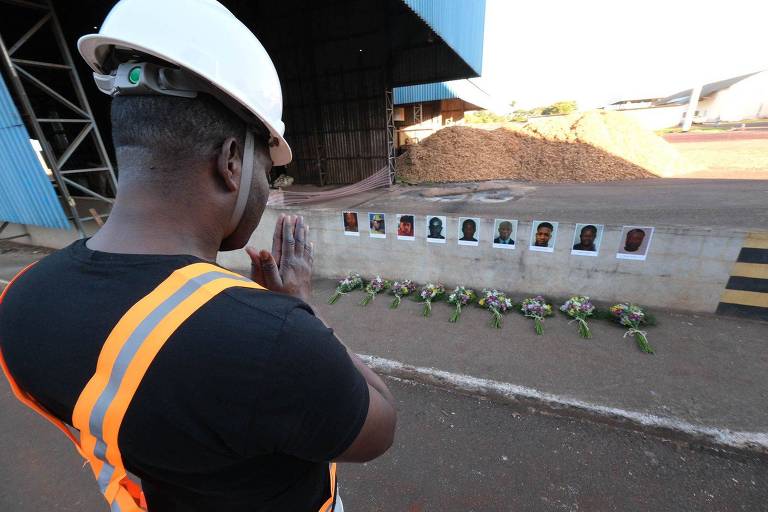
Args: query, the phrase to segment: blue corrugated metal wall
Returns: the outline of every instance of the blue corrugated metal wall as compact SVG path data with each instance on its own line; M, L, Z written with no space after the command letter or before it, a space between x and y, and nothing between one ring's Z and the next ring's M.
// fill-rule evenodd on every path
M418 15L480 76L482 70L483 44L484 38L485 0L402 0Z
M70 226L48 177L45 173L30 142L30 138L10 95L2 76L0 76L0 222L7 221L15 223L66 229Z
M442 83L435 83L401 87L394 88L394 104L396 105L425 102L439 100L456 98L458 97L447 84Z

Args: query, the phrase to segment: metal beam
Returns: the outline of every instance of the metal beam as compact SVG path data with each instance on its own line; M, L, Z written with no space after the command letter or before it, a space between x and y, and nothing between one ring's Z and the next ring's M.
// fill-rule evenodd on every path
M78 75L61 28L57 15L51 0L46 0L52 13L52 27L54 35L57 41L65 63L70 66L70 79L77 95L80 103L86 113L88 118L92 120L94 128L92 132L96 143L96 147L102 162L108 169L108 179L112 192L116 194L117 188L117 181L112 164L89 104L86 93L83 88Z
M43 10L47 10L50 8L43 4L38 3L25 0L0 0L0 3L3 3L16 6Z
M13 58L12 61L16 64L27 65L27 66L47 68L54 69L62 69L67 70L71 68L64 64L39 61L24 59Z
M90 132L93 128L93 124L86 124L80 132L61 156L56 163L57 168L61 170L64 165L86 137Z
M81 119L59 118L38 118L38 122L45 123L89 123L92 121L89 119Z
M17 41L10 49L9 47L8 54L11 56L33 35L50 19L51 15L50 13L46 13L40 20L23 35Z
M95 167L93 168L76 169L68 170L64 170L60 171L62 175L75 174L79 173L83 173L100 172L107 171L110 169L107 167Z
M69 186L77 189L91 196L110 204L114 203L114 199L107 198L77 183L66 177L62 177L63 182L64 182Z
M75 112L87 118L88 114L66 98L51 88L18 65L14 65L14 69L20 72L28 80L40 89Z
M395 153L394 139L395 135L394 112L393 95L393 90L390 88L385 91L385 97L386 119L387 125L386 129L387 147L387 164L389 172L390 182L390 187L395 181L396 169L395 164L396 160Z

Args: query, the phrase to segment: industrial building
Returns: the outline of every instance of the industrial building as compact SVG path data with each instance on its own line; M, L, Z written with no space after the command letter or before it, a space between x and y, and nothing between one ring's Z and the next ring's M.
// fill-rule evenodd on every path
M263 0L223 0L223 4L259 37L275 63L283 87L285 134L294 151L294 161L284 170L298 182L322 185L354 183L386 167L394 173L395 139L393 92L394 87L447 81L477 76L481 73L485 0L286 0L280 3ZM108 216L120 170L115 167L110 143L109 98L97 91L89 70L74 48L79 35L95 32L115 2L88 0L73 3L62 0L0 0L0 51L3 55L3 72L0 84L0 228L0 237L26 237L23 241L58 246L61 241L47 242L53 228L68 232L56 240L88 235Z
M466 79L445 82L398 87L394 89L394 118L396 130L396 146L400 148L420 141L444 127L463 123L465 113L480 110L486 110L502 115L509 113L511 107L496 100L471 80Z

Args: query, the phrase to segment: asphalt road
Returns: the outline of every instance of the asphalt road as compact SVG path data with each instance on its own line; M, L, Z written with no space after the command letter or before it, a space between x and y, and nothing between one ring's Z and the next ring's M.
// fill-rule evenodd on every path
M763 511L768 500L768 463L755 459L732 459L680 447L654 438L584 422L530 414L519 414L505 406L420 385L388 380L399 403L399 427L395 445L383 458L364 465L342 465L340 472L341 490L347 512L402 511L406 512L539 511ZM0 511L37 512L45 509L60 512L94 512L107 510L94 481L66 439L59 432L19 404L11 396L6 383L0 384Z
M515 413L505 406L418 385L387 381L399 402L399 428L395 446L382 459L363 465L342 467L341 478L345 509L351 511L464 512L507 511L719 511L764 511L768 502L768 464L755 460L729 460L715 455L693 451L637 434L573 420Z

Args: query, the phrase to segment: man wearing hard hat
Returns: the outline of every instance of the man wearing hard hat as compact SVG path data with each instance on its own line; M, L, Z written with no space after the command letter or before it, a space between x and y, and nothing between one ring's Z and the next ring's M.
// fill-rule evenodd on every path
M218 251L243 248L262 217L268 194L267 174L272 166L289 163L292 153L283 136L281 88L272 62L257 38L225 8L213 0L122 0L113 8L98 33L80 38L79 51L93 70L98 88L112 96L113 136L120 176L117 198L109 220L93 238L78 241L21 272L4 291L0 303L0 362L16 396L64 431L88 463L113 512L212 511L342 511L334 461L365 462L383 454L392 443L396 418L392 397L384 383L344 347L304 302L310 295L313 246L308 241L309 229L301 217L281 216L275 229L272 252L247 249L253 263L251 280L214 264Z

